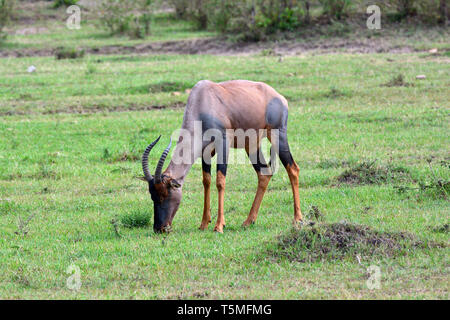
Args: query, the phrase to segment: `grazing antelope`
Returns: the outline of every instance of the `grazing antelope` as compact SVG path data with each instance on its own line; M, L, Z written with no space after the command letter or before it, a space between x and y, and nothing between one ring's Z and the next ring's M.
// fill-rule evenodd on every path
M203 216L200 229L205 230L211 221L210 206L211 157L218 154L216 184L218 191L218 215L214 231L222 233L225 225L224 212L224 197L229 147L245 149L258 176L258 188L250 212L242 226L247 226L255 222L265 192L272 175L271 162L267 165L260 147L261 140L266 136L272 144L271 159L273 149L279 157L289 176L294 200L294 224L302 220L299 195L299 168L293 158L288 144L287 135L288 103L286 99L266 83L238 80L215 83L204 79L195 85L190 94L185 110L182 127L180 136L171 161L166 170L162 172L163 166L171 146L171 141L160 157L153 177L148 170L148 155L161 136L151 143L142 154L142 166L144 175L141 179L148 182L150 195L154 203L154 232L161 232L169 230L182 198L182 188L186 175L197 158L202 157L202 166L204 193ZM252 130L257 132L253 144L248 136L243 140L235 133ZM201 135L196 134L197 124L200 124Z

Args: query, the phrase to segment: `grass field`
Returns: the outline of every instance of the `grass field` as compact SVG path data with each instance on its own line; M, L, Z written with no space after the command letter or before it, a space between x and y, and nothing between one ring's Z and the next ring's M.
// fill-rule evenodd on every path
M53 57L0 58L0 290L0 299L87 298L148 298L309 299L314 298L449 299L449 256L448 245L449 201L446 187L436 186L436 181L446 182L450 179L449 126L450 74L448 51L440 56L422 52L403 54L353 54L297 55L282 58L269 55L231 56L205 55L87 55L83 59L57 60ZM202 214L203 194L200 163L195 165L186 179L182 203L169 235L154 234L151 227L153 206L145 184L134 177L141 175L140 157L147 144L161 133L164 140L150 156L150 163L155 164L170 135L180 127L188 89L201 79L216 81L246 79L266 82L286 97L290 104L288 134L293 155L300 168L300 191L302 211L309 221L312 206L318 207L327 223L346 221L370 227L381 232L409 232L422 242L442 244L423 248L409 247L404 252L387 255L346 256L342 259L325 258L310 262L295 261L276 254L282 237L292 233L293 206L288 176L282 167L271 181L256 223L247 229L240 228L250 208L257 185L256 176L250 164L229 165L225 201L225 217L227 224L224 234L198 230ZM348 183L338 178L343 172L355 170L359 164L376 160L373 180ZM127 228L118 223L118 236L111 221L145 215L151 224L141 228ZM371 264L381 268L381 289L370 290L367 286L367 269ZM69 265L80 267L82 287L77 291L67 289ZM212 221L216 219L217 196L212 188ZM382 178L384 168L398 168ZM37 66L36 73L26 72L29 65ZM416 80L418 74L426 74L426 80ZM404 81L391 81L401 73ZM12 39L6 48L15 47Z

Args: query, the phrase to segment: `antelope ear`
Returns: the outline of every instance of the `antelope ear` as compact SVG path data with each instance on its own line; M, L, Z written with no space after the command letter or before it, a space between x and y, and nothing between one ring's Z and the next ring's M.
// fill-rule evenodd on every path
M172 188L177 188L181 187L181 184L174 179L171 179L169 183Z
M148 182L146 178L144 177L135 177L138 179L143 181Z

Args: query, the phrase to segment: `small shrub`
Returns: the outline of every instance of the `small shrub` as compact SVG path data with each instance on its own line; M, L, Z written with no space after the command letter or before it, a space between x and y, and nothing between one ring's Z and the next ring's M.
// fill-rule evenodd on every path
M29 231L28 226L32 219L34 218L35 214L36 213L32 213L25 219L21 219L23 218L19 215L18 214L17 227L17 231L15 231L15 234L18 235L23 236L23 237L27 235Z
M174 7L175 11L175 14L176 18L187 18L187 14L188 8L190 1L188 0L169 0L169 4L170 4Z
M441 198L447 199L450 193L450 181L446 180L442 180L440 179L438 180L434 180L430 182L420 182L419 185L419 189L422 193L427 194L433 198Z
M397 0L397 10L399 14L403 17L412 16L417 14L417 10L415 6L416 0Z
M260 55L264 57L272 56L276 56L277 55L276 51L272 48L269 48L261 50Z
M342 20L338 21L331 21L326 27L322 28L322 31L325 36L334 37L341 37L351 32L353 28L349 24Z
M401 185L393 187L401 194L405 194L411 191L418 191L416 195L418 198L423 197L427 197L435 199L448 199L450 192L450 181L442 177L438 176L433 167L431 163L433 161L430 159L427 160L430 168L431 174L417 182L418 186L409 186Z
M353 0L320 0L324 14L330 17L335 19L340 20L345 16L348 15L350 9L352 5Z
M135 153L135 150L131 151L124 151L118 154L114 159L114 161L135 161L140 159L140 155Z
M388 183L392 181L403 181L411 179L407 168L396 166L389 165L385 166L380 165L376 165L376 161L369 162L365 161L346 170L336 178L339 183L351 184L355 185L356 184L362 185Z
M416 195L417 198L426 197L434 199L438 199L442 198L447 199L450 192L450 181L438 180L439 181L423 182L419 182L417 187L412 186L404 186L402 185L394 187L399 194L407 194L413 191L417 191Z
M448 21L448 18L450 11L448 7L450 6L445 2L448 0L440 0L439 7L438 12L439 10L439 15L438 22L446 26Z
M103 150L102 159L103 160L109 163L120 162L131 161L135 161L140 159L140 155L134 147L130 147L133 149L131 150L126 150L112 153L106 148Z
M322 95L326 98L335 99L340 97L344 97L349 95L348 93L337 88L333 87L331 87L328 92L327 92Z
M450 224L449 223L445 223L445 224L438 226L433 227L431 228L433 232L440 233L448 233L450 228Z
M57 172L53 170L51 166L48 164L43 162L39 164L39 171L35 173L35 174L31 176L36 179L57 179L58 177Z
M190 0L186 10L186 14L189 18L195 24L198 29L206 29L208 25L208 14L211 15L210 7L213 1L203 0Z
M152 17L152 0L102 0L99 11L100 19L101 23L108 29L111 34L124 34L134 38L143 38L150 34L150 25Z
M126 227L127 228L141 228L146 227L150 224L151 218L152 215L148 212L140 211L134 211L134 212L127 214L122 215L119 219L122 226Z
M324 215L318 207L319 206L313 205L311 205L311 207L308 213L307 214L307 218L310 220L323 221L324 219Z
M278 31L292 31L298 28L300 25L304 15L304 9L295 1L287 2L276 0L261 0L254 2L249 6L250 16L248 12L242 12L242 20L246 24L237 25L235 30L243 33L248 38L252 40L259 40L263 39L268 35L272 34ZM248 16L253 17L253 19L248 19Z
M404 76L402 74L398 74L398 75L393 77L391 80L381 86L391 87L402 86L407 87L415 85L404 80Z
M1 199L0 200L0 216L10 214L15 212L17 208L17 205L12 201L8 199L5 200Z
M87 67L86 71L86 75L90 75L96 73L97 71L97 67L96 69L95 65L89 64Z
M14 10L15 0L0 0L0 41L6 37L6 35L3 31L4 27L8 24L13 14Z
M115 235L119 238L121 238L120 229L120 223L117 218L118 217L114 217L110 222L113 227L114 233L115 231Z
M58 47L55 52L55 57L57 60L64 59L76 59L84 57L85 51L81 49L71 48Z
M58 8L62 6L67 6L67 7L72 5L76 5L77 4L79 0L55 0L53 6L54 8Z
M386 16L390 21L397 22L413 17L424 22L433 24L440 23L446 25L449 14L447 0L389 0L382 4L382 8L383 12L387 12ZM390 9L394 9L395 11L390 11Z
M347 167L352 164L354 164L354 161L352 160L341 160L333 158L329 159L325 159L320 161L317 165L318 168L323 169L338 168L343 167Z
M23 271L22 267L19 267L17 271L12 274L11 280L15 283L16 283L25 288L27 288L31 287L31 285L30 281Z

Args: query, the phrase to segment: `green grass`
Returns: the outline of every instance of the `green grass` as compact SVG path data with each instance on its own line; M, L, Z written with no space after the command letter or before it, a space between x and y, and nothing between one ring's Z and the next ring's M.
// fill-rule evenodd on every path
M202 79L220 81L239 78L267 82L289 99L288 135L293 155L300 167L300 190L302 213L310 219L310 210L319 210L326 224L332 225L343 221L370 227L377 234L407 232L423 243L436 242L448 245L449 199L435 181L449 181L449 81L448 55L410 54L337 54L288 56L279 61L278 56L140 55L86 55L82 58L57 60L53 57L0 58L0 283L0 299L89 298L242 298L303 299L318 298L449 299L448 247L411 248L404 254L376 255L364 254L359 262L353 252L344 259L325 258L307 263L286 258L280 251L280 240L292 234L293 205L288 176L282 168L272 179L262 204L256 224L246 229L240 228L253 202L257 181L252 165L232 164L228 168L225 208L226 228L223 235L212 232L217 206L217 193L212 189L212 224L206 232L198 230L202 215L203 193L200 162L195 164L186 179L182 203L169 235L159 235L152 232L153 206L146 185L134 177L141 175L140 157L147 144L161 133L163 141L149 157L154 166L170 135L181 126L184 105L188 96L186 90ZM87 22L78 33L70 31L52 21L34 23L48 26L48 33L8 37L5 49L131 45L152 41L194 38L213 35L193 30L188 24L167 19L156 19L151 37L144 40L113 37ZM66 287L67 269L72 263L80 268L82 285L80 291L71 291ZM381 290L369 290L366 285L367 269L371 264L381 267ZM426 49L435 44L420 38L400 37L397 41ZM346 183L341 177L353 172L359 167L357 183ZM408 86L384 85L400 75ZM448 48L448 43L438 40L438 48ZM426 80L415 80L417 74L426 74ZM314 256L315 252L301 252L302 257ZM30 65L37 67L33 74L26 71ZM299 241L296 251L307 247ZM373 167L359 166L376 161ZM245 156L240 151L230 157Z
M398 184L412 186L433 176L426 159L433 157L432 168L439 177L449 180L448 160L448 100L449 73L441 59L423 59L415 54L403 55L329 55L285 58L281 63L274 57L164 56L88 56L81 60L56 60L50 57L0 60L0 93L2 117L0 121L0 269L0 298L194 298L200 296L218 298L448 298L448 250L444 248L417 249L404 256L380 258L358 264L357 260L342 261L330 260L308 264L273 258L261 259L276 244L278 235L288 233L293 215L292 198L286 173L281 169L271 181L256 224L247 230L239 227L248 214L256 187L256 177L250 165L231 165L228 173L225 212L227 227L224 234L198 231L202 210L201 167L196 163L187 178L182 204L174 222L174 232L167 237L154 234L150 228L120 228L120 239L115 233L110 219L134 212L152 212L152 203L145 185L134 177L141 174L139 157L149 141L161 133L165 140L181 125L183 108L172 108L148 111L125 111L152 105L169 105L187 100L187 93L176 96L166 91L149 93L143 87L161 88L168 83L185 88L204 78L217 81L238 78L266 81L290 100L288 133L293 154L301 169L300 177L302 209L305 215L313 204L318 207L330 223L344 220L366 225L380 231L406 231L415 234L419 239L448 242L448 233L432 231L448 222L448 199L424 195L417 189L401 195L393 187ZM381 165L395 165L407 168L412 178L406 182L389 179L378 184L362 185L336 184L336 177L356 163L373 159ZM82 287L78 293L66 288L66 269L72 262L81 268ZM366 266L378 264L382 271L382 290L369 290L366 286ZM381 85L399 73L416 85L409 87L385 87ZM19 215L23 220L35 213L28 225L26 235L16 234ZM159 145L149 161L154 164L164 145ZM77 106L90 114L68 114ZM30 75L23 69L32 64L38 69ZM414 80L419 72L428 75L426 80ZM218 199L213 191L213 220ZM105 112L120 106L124 112ZM333 88L345 95L329 95ZM93 73L86 72L90 65L96 65Z
M18 21L6 28L14 34L9 35L7 41L1 44L0 48L9 49L20 49L27 48L38 49L55 48L61 46L68 47L99 48L105 46L132 46L144 43L172 40L181 40L192 39L216 36L214 32L198 30L189 22L175 19L172 14L166 13L157 13L151 23L151 34L144 39L135 39L125 35L118 35L112 36L109 32L102 24L96 14L95 10L82 8L81 29L71 29L67 28L65 19L70 16L65 12L65 8L55 9L48 8L46 2L40 2L37 7L35 4L31 9L27 7L17 11ZM33 23L30 25L26 23L22 24L21 20L33 19Z

